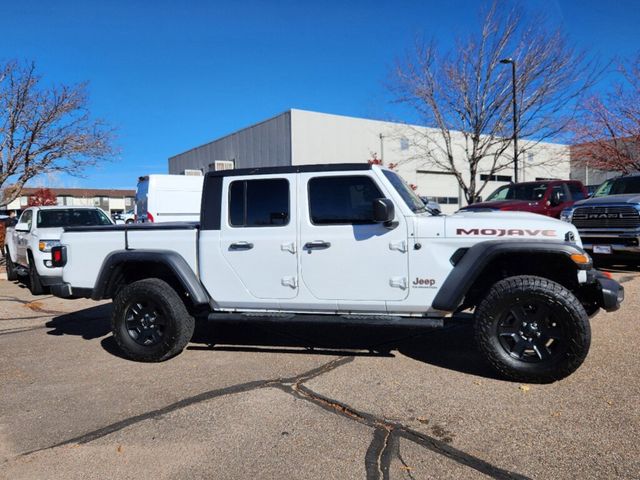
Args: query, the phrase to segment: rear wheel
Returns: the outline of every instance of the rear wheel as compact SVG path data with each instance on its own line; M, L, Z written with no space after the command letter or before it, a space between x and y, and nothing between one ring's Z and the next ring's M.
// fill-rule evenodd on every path
M584 361L590 347L590 327L587 314L579 300L567 289L561 285L545 278L530 276L518 276L504 279L495 284L486 297L477 307L475 315L476 339L480 350L497 370L512 380L536 383L547 383L561 379L573 373Z
M14 264L11 259L11 256L8 248L7 246L5 257L6 261L6 265L7 279L10 281L14 281L18 279L18 275Z
M127 357L137 361L152 362L164 361L180 353L186 346L193 335L195 320L187 311L182 300L171 286L158 278L139 280L123 288L115 298L112 319L112 330L115 340Z
M42 283L35 264L35 261L32 254L28 252L29 266L29 289L32 295L40 295L45 293L45 288Z

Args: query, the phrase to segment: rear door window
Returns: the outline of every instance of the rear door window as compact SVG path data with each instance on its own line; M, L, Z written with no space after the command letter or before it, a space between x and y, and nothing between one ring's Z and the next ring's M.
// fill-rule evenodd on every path
M289 183L287 179L265 179L263 180L245 180L233 181L229 188L229 224L234 227L263 227L288 225L290 216Z

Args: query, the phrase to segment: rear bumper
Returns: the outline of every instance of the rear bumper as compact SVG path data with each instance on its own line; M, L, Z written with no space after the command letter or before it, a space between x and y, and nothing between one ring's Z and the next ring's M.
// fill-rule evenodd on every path
M39 279L42 285L45 286L51 287L60 283L62 280L61 276L44 276L40 275Z
M92 289L86 288L72 288L70 284L62 282L50 285L50 290L53 295L57 297L64 298L91 298ZM59 277L57 281L60 281Z

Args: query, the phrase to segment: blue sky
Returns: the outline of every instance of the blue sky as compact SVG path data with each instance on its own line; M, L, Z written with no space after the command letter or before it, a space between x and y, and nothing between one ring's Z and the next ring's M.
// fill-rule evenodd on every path
M47 80L60 83L89 82L92 112L118 129L119 160L87 172L87 178L49 178L52 185L76 187L134 188L139 175L166 172L168 157L291 108L384 119L394 112L383 86L394 60L409 48L417 35L435 38L444 48L451 46L456 36L477 26L479 2L470 0L428 1L238 1L232 2L154 0L52 1L0 0L0 23L3 32L0 47L0 61L12 59L33 60ZM615 55L630 56L640 49L640 1L631 0L601 1L591 0L534 0L518 2L529 10L543 9L551 21L560 25L574 44L607 61Z

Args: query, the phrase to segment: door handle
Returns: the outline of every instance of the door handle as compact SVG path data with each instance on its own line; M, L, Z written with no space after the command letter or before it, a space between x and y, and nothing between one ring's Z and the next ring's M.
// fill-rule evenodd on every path
M308 250L317 249L317 250L330 248L331 244L330 242L320 241L314 241L312 242L308 242L304 245L304 249Z
M249 250L253 248L254 244L249 242L243 241L240 242L232 243L229 247L230 250Z

